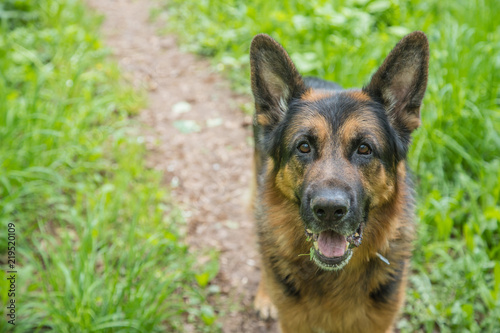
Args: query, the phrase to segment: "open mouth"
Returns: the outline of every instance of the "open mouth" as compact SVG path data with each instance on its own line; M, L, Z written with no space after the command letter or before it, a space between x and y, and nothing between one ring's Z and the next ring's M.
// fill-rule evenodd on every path
M311 256L313 261L320 267L326 270L338 270L344 267L349 261L352 256L352 249L361 245L363 228L361 224L356 231L352 235L346 236L340 234L332 230L326 230L316 233L308 229L305 231L307 239L313 242L313 246L311 249Z

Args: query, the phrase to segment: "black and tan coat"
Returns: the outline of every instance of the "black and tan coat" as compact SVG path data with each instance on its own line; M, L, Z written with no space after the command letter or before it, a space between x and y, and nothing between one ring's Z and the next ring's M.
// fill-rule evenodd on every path
M268 35L256 35L251 46L252 88L255 100L256 112L254 121L256 181L255 211L259 246L262 257L262 278L254 304L262 317L278 315L283 332L390 332L403 302L414 234L412 186L407 173L406 159L412 132L420 125L420 105L426 89L428 65L428 41L422 32L414 32L401 40L387 57L367 86L362 89L343 90L336 84L313 78L302 78L284 49Z

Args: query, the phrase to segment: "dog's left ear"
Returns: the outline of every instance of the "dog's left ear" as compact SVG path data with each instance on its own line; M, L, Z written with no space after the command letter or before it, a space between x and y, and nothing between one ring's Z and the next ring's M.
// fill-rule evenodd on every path
M368 93L371 97L383 104L392 126L402 135L406 137L420 125L420 107L426 90L428 73L429 47L426 36L423 32L417 31L404 37L389 54L382 65L372 77L371 81L363 90Z

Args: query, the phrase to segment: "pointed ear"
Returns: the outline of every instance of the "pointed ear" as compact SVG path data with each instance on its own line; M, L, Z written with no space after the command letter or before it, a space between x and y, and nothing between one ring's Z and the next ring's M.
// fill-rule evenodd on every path
M287 53L282 46L269 36L264 34L259 34L253 38L250 50L251 75L252 89L255 101L257 125L266 127L273 126L281 120L287 110L289 102L294 98L299 98L304 91L305 87L301 77Z
M420 125L420 107L426 89L428 73L429 49L427 38L423 32L417 31L404 37L395 47L386 58L382 65L372 77L371 81L363 90L368 93L371 97L380 102L385 106L386 112L393 127L397 130L400 135L407 136Z

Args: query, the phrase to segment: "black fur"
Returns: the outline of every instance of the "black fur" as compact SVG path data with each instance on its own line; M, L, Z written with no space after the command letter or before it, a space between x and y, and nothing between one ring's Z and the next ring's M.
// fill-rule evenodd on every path
M274 256L272 256L268 259L271 265L271 269L276 279L281 285L283 287L283 291L286 296L297 298L300 298L300 290L297 289L293 281L293 277L289 274L282 276L278 267L278 259Z
M339 84L329 81L314 77L304 77L304 82L306 86L314 89L333 90L341 90L342 88Z
M395 298L395 294L399 289L402 280L405 263L403 260L402 262L398 263L398 268L396 269L394 274L389 274L389 280L385 283L380 285L373 291L369 295L372 300L377 303L388 303Z

